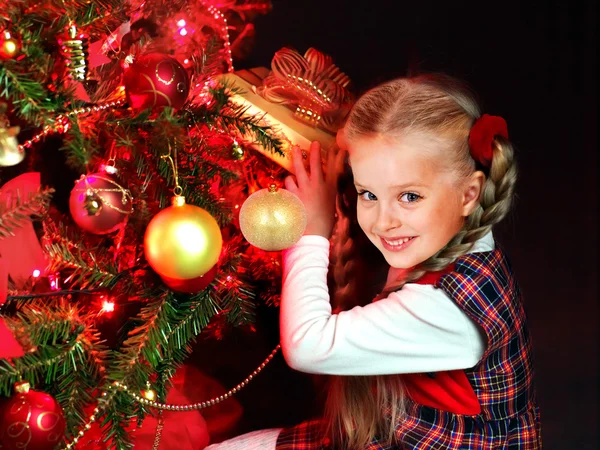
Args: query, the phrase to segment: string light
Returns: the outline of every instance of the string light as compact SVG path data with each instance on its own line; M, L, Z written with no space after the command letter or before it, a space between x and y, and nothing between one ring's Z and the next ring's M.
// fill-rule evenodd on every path
M115 303L111 301L105 300L102 305L102 312L105 313L110 313L114 312L115 308Z
M48 274L48 279L50 283L50 287L52 291L56 291L60 289L60 272L56 272L55 274Z

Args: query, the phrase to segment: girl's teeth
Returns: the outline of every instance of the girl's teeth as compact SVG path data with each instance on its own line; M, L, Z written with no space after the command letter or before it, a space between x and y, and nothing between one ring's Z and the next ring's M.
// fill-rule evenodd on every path
M385 239L384 239L389 245L396 246L402 245L403 243L407 242L412 238L408 237L410 238L406 238L398 240L392 241Z

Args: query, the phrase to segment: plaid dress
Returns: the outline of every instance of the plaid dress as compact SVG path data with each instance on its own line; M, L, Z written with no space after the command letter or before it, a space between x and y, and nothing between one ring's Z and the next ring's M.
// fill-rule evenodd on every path
M420 449L437 450L470 449L493 450L541 450L540 418L533 387L533 372L530 340L519 289L508 262L503 253L497 249L489 252L467 254L457 260L453 271L442 276L435 282L435 286L445 291L465 313L483 329L487 338L487 348L481 360L475 367L464 371L481 405L481 413L473 416L455 414L418 404L410 400L406 418L397 427L398 446L384 446L375 439L365 450ZM278 438L276 450L297 450L330 449L327 438L323 436L322 421L310 421L282 431Z

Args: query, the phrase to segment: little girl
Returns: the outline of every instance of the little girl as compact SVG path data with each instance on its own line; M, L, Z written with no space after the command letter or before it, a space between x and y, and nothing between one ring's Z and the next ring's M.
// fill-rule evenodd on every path
M207 448L212 450L249 449L369 449L541 449L539 410L535 399L530 341L519 289L505 255L495 244L491 229L508 215L516 180L516 166L504 119L481 114L471 94L451 77L430 75L392 80L369 91L358 100L337 140L341 151L330 152L323 174L318 143L311 145L309 172L304 169L298 149L294 157L296 179L286 178L286 188L299 196L306 206L309 221L305 234L295 246L285 251L280 325L282 350L290 367L305 372L333 375L324 419L286 429L260 430ZM357 248L362 238L351 234L354 223L383 256L389 270L386 284L374 301L333 315L327 281L331 235L334 227L336 187L347 154L357 201L351 206L343 196L339 203L335 263L348 262L348 255L365 256L365 249ZM352 286L370 273L349 273L336 267L337 294L346 298L358 295Z

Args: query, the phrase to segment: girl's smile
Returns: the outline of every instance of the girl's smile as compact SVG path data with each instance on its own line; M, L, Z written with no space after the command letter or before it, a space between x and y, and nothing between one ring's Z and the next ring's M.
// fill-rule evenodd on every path
M414 240L416 236L409 237L391 238L387 238L380 235L382 245L385 249L389 251L396 252L401 251L407 248Z

